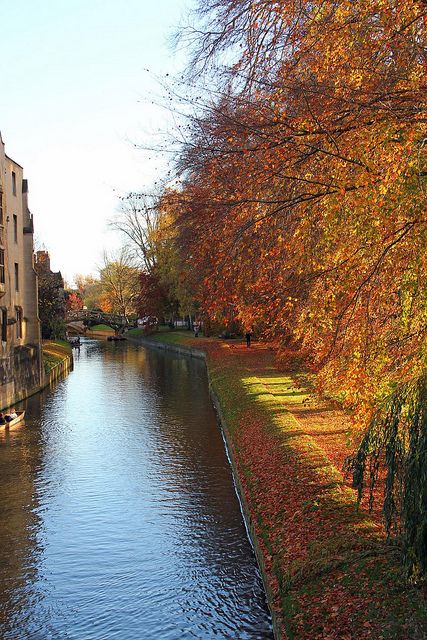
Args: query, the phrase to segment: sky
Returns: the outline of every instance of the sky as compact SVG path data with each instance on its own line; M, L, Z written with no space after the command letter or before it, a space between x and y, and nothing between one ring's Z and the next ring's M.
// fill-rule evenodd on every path
M158 79L176 73L184 63L184 55L173 50L171 38L193 4L190 0L47 0L0 0L0 76L1 80L0 127L7 154L24 167L24 176L29 180L29 204L34 217L36 246L50 251L52 270L59 270L70 284L75 274L95 274L101 264L104 250L113 252L122 242L107 224L117 210L119 197L130 191L144 191L166 171L165 159L159 154L140 151L135 145L156 143L159 131L169 127L169 113L154 103L161 92Z

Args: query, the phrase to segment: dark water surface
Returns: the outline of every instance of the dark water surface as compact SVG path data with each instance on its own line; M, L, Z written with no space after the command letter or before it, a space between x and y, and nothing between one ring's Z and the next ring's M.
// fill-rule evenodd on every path
M27 401L26 426L15 427L8 433L0 430L0 636L2 640L38 639L119 640L174 640L191 638L272 639L271 626L258 570L243 524L221 435L208 395L204 363L142 348L129 344L88 341L82 346L73 373L52 389Z

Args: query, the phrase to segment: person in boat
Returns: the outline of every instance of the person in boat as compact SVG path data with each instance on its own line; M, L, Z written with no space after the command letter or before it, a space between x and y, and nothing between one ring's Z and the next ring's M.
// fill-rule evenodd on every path
M14 408L12 408L10 412L10 414L6 415L5 418L6 422L10 422L16 418L18 417L16 412Z
M2 425L6 424L6 421L4 416L2 412L0 412L0 425Z

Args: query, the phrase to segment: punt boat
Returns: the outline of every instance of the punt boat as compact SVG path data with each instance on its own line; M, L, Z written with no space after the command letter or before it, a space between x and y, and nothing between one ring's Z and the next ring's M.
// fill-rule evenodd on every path
M23 420L25 415L25 411L18 411L17 413L17 417L1 426L5 428L9 428L19 423Z

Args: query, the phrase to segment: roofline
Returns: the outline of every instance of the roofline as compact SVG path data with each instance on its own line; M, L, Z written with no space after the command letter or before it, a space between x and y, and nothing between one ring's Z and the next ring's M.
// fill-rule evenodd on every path
M6 154L5 153L5 157L14 164L21 168L23 170L24 170L23 167L9 156Z

